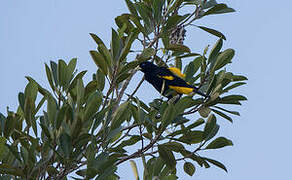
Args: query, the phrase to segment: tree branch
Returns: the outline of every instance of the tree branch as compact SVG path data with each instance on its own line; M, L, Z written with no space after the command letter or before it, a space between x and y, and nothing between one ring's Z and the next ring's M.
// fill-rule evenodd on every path
M153 147L153 146L157 141L160 137L163 131L160 132L160 133L156 135L154 139L146 146L142 149L141 149L134 153L121 159L122 160L117 161L115 165L118 165L126 161L134 158L141 157L142 154L148 150Z

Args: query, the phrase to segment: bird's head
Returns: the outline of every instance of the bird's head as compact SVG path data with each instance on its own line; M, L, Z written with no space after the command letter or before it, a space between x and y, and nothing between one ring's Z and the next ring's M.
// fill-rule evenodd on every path
M146 61L141 63L140 64L139 66L141 71L145 73L152 72L158 67L151 62Z

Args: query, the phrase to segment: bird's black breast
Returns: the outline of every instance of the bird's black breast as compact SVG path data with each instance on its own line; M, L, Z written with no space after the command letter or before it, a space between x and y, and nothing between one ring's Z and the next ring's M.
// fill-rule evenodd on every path
M163 80L161 78L157 78L157 77L150 74L145 74L145 80L151 84L157 91L161 92L162 84L163 84Z

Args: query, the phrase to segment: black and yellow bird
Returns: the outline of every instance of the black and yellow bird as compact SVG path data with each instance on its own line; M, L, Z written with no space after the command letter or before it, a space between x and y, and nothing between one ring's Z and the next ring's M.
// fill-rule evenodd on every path
M169 93L168 94L169 90L173 90L178 94L181 96L183 94L190 94L195 93L205 97L210 97L205 94L201 92L195 87L189 84L184 80L182 79L185 75L181 73L179 69L178 68L170 67L171 68L163 67L159 67L151 62L146 61L141 63L140 64L139 66L141 71L145 74L145 80L149 82L152 86L164 96L165 96L170 99L174 96L173 94Z

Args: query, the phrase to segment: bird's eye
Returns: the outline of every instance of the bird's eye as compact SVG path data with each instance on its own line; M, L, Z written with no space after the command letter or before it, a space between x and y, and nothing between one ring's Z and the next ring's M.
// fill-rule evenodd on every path
M141 63L140 66L141 67L145 67L145 63Z

